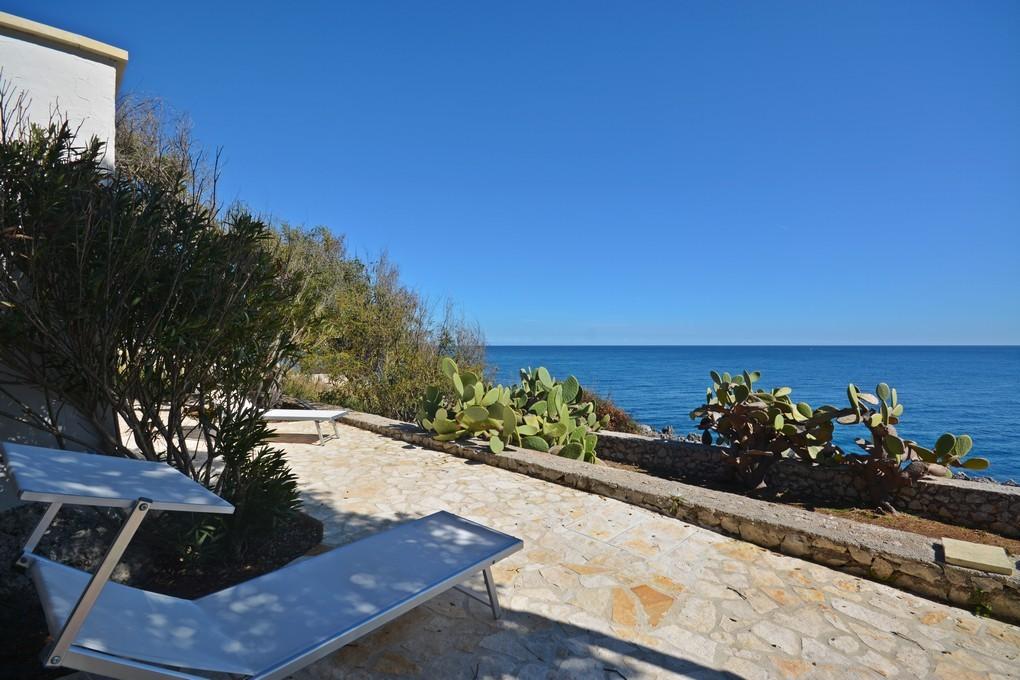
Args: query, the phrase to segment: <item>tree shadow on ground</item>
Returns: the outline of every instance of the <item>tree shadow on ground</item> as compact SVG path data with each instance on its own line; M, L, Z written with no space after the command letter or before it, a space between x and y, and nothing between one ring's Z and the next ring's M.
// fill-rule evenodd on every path
M495 577L504 615L496 621L487 605L457 590L450 590L417 607L310 668L308 677L332 677L332 671L357 677L478 678L651 678L669 672L692 678L739 679L737 675L710 667L700 660L667 653L648 645L650 636L625 639L614 633L608 623L591 614L590 626L511 607L510 590ZM325 542L335 548L419 517L399 512L383 518L344 510L332 499L313 490L304 490L305 510L325 524ZM483 600L487 598L480 574L461 586ZM552 608L574 609L560 603L545 603Z
M277 432L272 435L269 441L270 444L296 444L315 445L319 444L319 439L316 434L296 433L281 433Z
M647 678L669 673L698 678L738 678L733 674L707 666L711 653L703 654L692 644L690 657L663 652L652 638L619 634L608 627L608 616L588 616L580 609L552 601L526 609L511 602L507 587L500 587L496 579L503 601L503 618L494 621L488 606L460 592L451 590L432 599L314 665L297 677L386 677L395 676L429 678ZM347 511L333 497L306 489L303 493L307 512L324 523L329 544L343 545L418 517L397 511L386 516ZM487 596L479 577L463 585L483 600Z

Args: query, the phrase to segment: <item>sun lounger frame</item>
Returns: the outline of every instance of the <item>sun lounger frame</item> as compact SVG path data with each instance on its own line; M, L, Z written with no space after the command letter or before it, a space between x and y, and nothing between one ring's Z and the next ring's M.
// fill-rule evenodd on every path
M120 559L147 513L159 505L149 498L141 497L129 502L127 515L118 533L53 641L43 652L43 665L48 668L69 668L129 680L208 680L208 676L94 650L73 643ZM519 539L515 543L477 563L471 565L398 604L385 609L359 625L328 640L314 644L254 674L229 676L247 677L251 680L280 680L308 665L325 657L447 590L456 589L490 607L494 618L500 619L501 611L490 566L523 548ZM85 495L54 495L39 522L27 539L17 563L20 568L29 569L34 558L32 552L64 504L124 507L125 499L98 498ZM484 599L460 585L481 571L488 596ZM45 500L48 494L18 491L22 499ZM221 505L215 505L205 511L224 512ZM0 443L0 449L10 469L4 444ZM201 512L201 505L189 509Z

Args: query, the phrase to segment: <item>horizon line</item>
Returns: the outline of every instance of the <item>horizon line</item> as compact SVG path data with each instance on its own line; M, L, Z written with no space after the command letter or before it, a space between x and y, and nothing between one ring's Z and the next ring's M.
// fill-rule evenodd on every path
M805 348L822 347L845 348L849 347L886 348L1020 348L1020 344L864 344L796 343L792 344L707 344L703 343L677 344L658 344L626 343L604 344L574 343L565 344L557 343L512 343L498 342L496 343L486 343L485 347L579 347L602 348L632 347L636 348L709 347L731 348L746 347L801 347Z

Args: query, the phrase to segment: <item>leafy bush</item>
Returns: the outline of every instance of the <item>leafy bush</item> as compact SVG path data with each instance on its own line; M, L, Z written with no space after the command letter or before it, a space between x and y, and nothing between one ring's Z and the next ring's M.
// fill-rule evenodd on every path
M317 376L306 374L295 369L286 372L281 378L280 387L282 393L290 397L307 402L322 402L331 385Z
M384 257L367 264L347 254L344 242L324 229L304 230L283 226L277 234L292 271L299 273L306 284L295 298L296 325L303 329L299 341L303 349L297 367L301 373L328 373L332 386L320 394L321 400L402 420L414 419L421 394L429 384L438 384L443 378L438 367L440 356L453 356L461 365L479 372L484 365L484 340L480 331L457 316L449 305L438 316L420 295L400 283L398 269Z
M217 213L216 190L218 167L218 153L210 159L205 151L192 137L190 122L187 117L159 98L128 95L117 101L115 123L117 172L143 183L159 185L179 192L179 197L202 203L212 213Z
M712 385L706 392L706 402L691 412L691 418L698 420L705 445L714 443L731 448L730 463L734 465L736 477L753 488L760 484L769 465L781 457L796 457L808 462L852 465L865 477L875 502L880 505L897 488L906 483L905 463L920 461L980 470L988 467L988 461L981 458L963 459L973 446L970 436L946 434L940 437L933 450L901 437L896 428L904 411L896 390L881 382L876 388L876 394L864 393L852 383L847 387L848 407L842 408L826 405L815 408L804 402L795 403L791 398L792 391L788 386L766 390L755 387L760 378L758 371L736 375L711 371ZM854 440L864 453L846 452L832 442L835 424L864 426L871 436Z
M627 412L614 403L610 397L597 394L584 388L580 397L581 401L588 401L594 403L597 420L605 423L604 429L622 433L639 434L646 430Z
M581 401L582 390L576 378L571 376L561 383L554 380L545 368L521 369L521 383L510 387L488 384L476 372L460 370L454 360L445 356L440 363L442 373L447 377L455 395L452 399L444 397L441 387L431 386L426 391L416 420L424 427L436 433L436 440L451 441L475 436L485 438L494 454L502 452L506 445L514 445L591 462L596 462L597 430L604 424L596 416L594 403Z
M752 488L760 484L769 465L777 459L787 453L812 461L824 452L832 452L833 420L839 415L834 408L823 406L816 410L804 402L794 403L790 396L793 391L787 386L764 391L754 385L760 380L760 373L746 371L739 375L721 374L712 371L712 388L706 390L706 402L691 413L691 419L701 419L698 426L703 432L703 443L712 444L712 433L716 433L716 443L732 448L736 454L731 458L737 478Z
M300 282L284 268L268 225L237 209L220 220L187 185L186 175L172 163L162 172L140 177L102 166L102 145L94 140L80 146L66 123L39 128L4 123L0 159L0 362L23 382L37 386L47 398L42 406L23 402L6 383L0 389L20 412L3 414L51 434L59 446L93 447L63 428L62 410L68 405L93 424L103 453L166 462L238 505L235 531L250 531L243 518L263 518L296 506L297 493L280 464L268 464L279 455L268 448L258 406L296 351L290 301ZM130 431L130 441L123 443L112 425L118 421Z
M220 476L222 496L232 502L236 508L235 513L223 519L233 530L229 532L231 548L240 553L251 538L272 530L285 516L300 507L297 478L287 464L282 451L265 444L272 434L268 426L261 418L261 411L254 408L236 414L232 422L225 423L221 444L221 454L225 462L224 471Z
M884 383L880 383L873 394L863 392L853 384L848 385L847 394L850 406L837 422L849 425L861 424L868 430L870 438L858 438L854 441L867 454L841 453L835 459L853 465L864 475L874 502L880 505L898 488L909 482L904 465L916 461L945 465L947 473L950 466L979 470L988 468L988 460L981 458L962 459L972 448L972 439L967 435L956 436L946 433L937 440L934 450L920 446L916 441L902 438L896 428L905 409L898 399L897 390Z

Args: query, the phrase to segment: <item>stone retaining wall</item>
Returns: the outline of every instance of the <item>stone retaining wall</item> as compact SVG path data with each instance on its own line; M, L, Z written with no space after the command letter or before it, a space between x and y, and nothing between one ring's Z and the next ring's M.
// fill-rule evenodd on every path
M928 477L900 490L892 502L894 506L918 515L1016 538L1020 536L1020 487L971 481ZM602 459L638 466L650 473L691 482L723 480L727 472L724 449L690 442L671 441L645 436L602 431L597 452ZM791 499L808 502L859 504L870 502L866 484L848 467L808 466L797 460L778 461L769 469L764 480L767 486Z
M438 442L418 426L368 414L351 413L341 418L344 423L404 441L592 493L610 497L784 553L817 562L845 572L883 582L923 596L965 607L986 606L996 618L1020 623L1020 575L1004 576L948 565L941 561L941 544L923 536L822 515L794 507L758 500L602 465L593 465L534 451L510 448L498 456L471 442Z
M692 481L722 481L727 471L723 463L725 456L723 449L692 442L667 440L649 436L605 431L599 431L598 456L605 460L637 466L653 474Z
M916 514L944 520L969 527L989 530L1009 537L1020 538L1020 487L950 479L926 478L919 481L914 487L902 489L895 500L895 505Z

